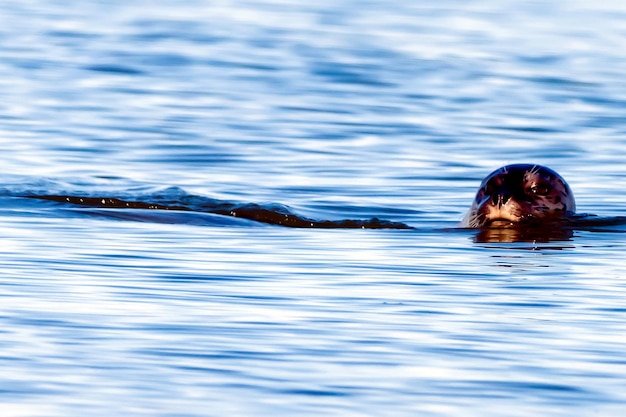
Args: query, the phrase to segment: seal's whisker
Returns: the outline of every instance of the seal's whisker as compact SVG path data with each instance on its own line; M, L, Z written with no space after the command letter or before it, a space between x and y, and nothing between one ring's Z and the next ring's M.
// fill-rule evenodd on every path
M540 166L535 164L529 171L530 174L535 175L536 175L541 167Z

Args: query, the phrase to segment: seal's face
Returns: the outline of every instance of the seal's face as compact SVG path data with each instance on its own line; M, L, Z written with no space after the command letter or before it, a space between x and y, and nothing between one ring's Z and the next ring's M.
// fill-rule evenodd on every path
M493 172L483 180L477 193L471 209L463 222L463 226L476 228L485 227L508 227L523 223L530 223L561 219L575 212L575 203L572 192L563 178L553 170L539 165L525 164L516 164L503 167Z

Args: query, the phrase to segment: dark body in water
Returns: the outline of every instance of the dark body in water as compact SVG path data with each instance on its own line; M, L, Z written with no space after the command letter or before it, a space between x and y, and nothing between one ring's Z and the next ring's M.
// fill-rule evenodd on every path
M500 168L484 178L468 213L460 224L460 228L470 228L478 230L474 240L482 242L502 242L567 240L572 237L575 230L598 230L626 225L626 217L602 217L575 213L576 208L573 194L569 186L559 174L549 168L532 164L515 164ZM46 200L92 208L119 209L164 210L215 214L250 220L267 224L296 228L416 229L404 223L373 218L364 220L316 220L297 215L284 205L272 204L236 203L185 194L172 197L149 196L126 199L107 197L94 197L67 195L26 195L25 197Z
M275 204L269 205L262 205L250 203L246 204L239 204L210 199L203 199L201 203L194 201L186 202L184 198L179 201L165 202L153 202L131 201L116 198L104 197L87 197L63 195L39 195L27 197L85 206L85 207L158 210L170 210L200 212L204 212L252 220L263 223L296 228L352 228L375 229L413 229L404 223L382 220L375 218L364 220L343 220L333 221L329 220L319 221L296 215L284 206Z

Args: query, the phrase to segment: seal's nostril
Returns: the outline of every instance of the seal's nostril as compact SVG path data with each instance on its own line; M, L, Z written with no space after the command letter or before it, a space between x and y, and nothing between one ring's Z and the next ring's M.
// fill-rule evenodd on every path
M499 206L505 205L510 198L512 196L508 193L502 192L498 192L500 193L496 193L491 196L491 200L493 205L501 205Z

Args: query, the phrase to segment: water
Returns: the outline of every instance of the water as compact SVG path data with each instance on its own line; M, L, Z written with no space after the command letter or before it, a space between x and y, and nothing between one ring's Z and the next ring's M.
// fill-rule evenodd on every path
M2 2L0 10L0 159L3 169L0 197L0 325L0 405L3 416L294 416L523 416L618 415L626 409L625 305L624 228L573 231L572 235L545 242L481 243L475 231L453 229L468 208L482 176L507 163L528 162L546 164L562 174L575 192L579 212L610 216L624 216L626 61L623 57L626 7L620 2L551 4L509 1L416 3L408 1L387 2L203 1L184 2ZM408 224L416 230L292 229L209 213L88 208L22 198L25 193L103 196L130 199L191 197L286 208L299 215L318 220L381 219Z

